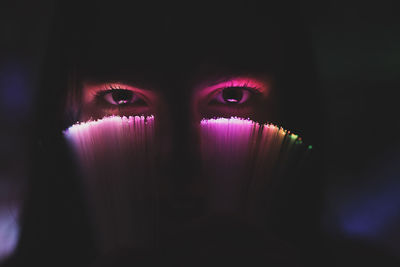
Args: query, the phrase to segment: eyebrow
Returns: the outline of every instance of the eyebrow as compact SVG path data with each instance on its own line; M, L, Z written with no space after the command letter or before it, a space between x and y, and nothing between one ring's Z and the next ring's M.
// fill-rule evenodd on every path
M232 86L232 87L237 86L242 86L247 85L251 87L257 87L261 92L265 92L267 89L268 84L267 84L261 80L263 79L253 77L250 75L229 75L223 77L219 79L215 79L197 86L195 92L208 91L216 88L213 88L219 86L223 87L225 85ZM239 85L235 85L236 82ZM228 83L232 83L233 84L228 84Z
M198 93L211 88L219 85L223 86L224 83L237 83L241 86L245 85L248 83L250 87L257 87L261 92L265 92L268 88L268 84L263 77L258 77L261 76L256 74L238 73L227 73L220 75L216 75L216 74L200 76L195 80L193 82L190 89L195 93ZM125 84L132 87L143 90L148 91L157 91L162 89L162 81L157 82L151 81L147 78L139 77L132 73L132 77L128 78L117 75L94 76L90 76L83 81L86 82L100 84Z
M224 76L221 78L212 80L208 82L207 87L214 86L218 84L228 82L233 80L238 76L232 75L228 75L230 76Z
M157 86L154 82L144 81L144 79L126 78L120 78L117 76L111 76L109 77L89 77L85 79L84 79L83 83L88 83L105 84L124 84L140 89L149 91L150 90L154 90L158 88L160 86Z

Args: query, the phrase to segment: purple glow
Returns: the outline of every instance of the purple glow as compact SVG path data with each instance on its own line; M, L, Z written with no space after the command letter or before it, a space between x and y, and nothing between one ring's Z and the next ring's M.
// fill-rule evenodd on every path
M19 236L19 228L17 223L18 209L17 207L11 207L8 205L0 208L0 262L12 254L17 245Z
M0 96L1 106L5 111L23 115L29 110L31 102L32 89L28 83L28 74L21 64L13 62L9 62L8 64L4 64L0 69Z
M399 158L397 154L397 159L386 159L376 166L367 170L364 174L362 184L349 184L329 193L331 212L328 217L333 217L340 221L337 226L343 234L350 237L363 238L378 241L384 243L390 243L397 239L393 236L396 234L400 237L400 232L398 227L400 220L400 198L399 163ZM396 244L398 253L400 249L397 240Z

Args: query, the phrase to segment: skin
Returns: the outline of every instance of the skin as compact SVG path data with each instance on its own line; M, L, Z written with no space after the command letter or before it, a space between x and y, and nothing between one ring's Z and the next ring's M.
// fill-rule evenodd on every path
M271 92L272 88L271 79L266 75L239 75L237 76L222 76L218 78L204 78L194 84L188 86L189 94L185 94L184 104L177 101L174 103L165 96L165 90L160 86L148 86L137 83L134 81L122 81L114 80L102 81L86 79L82 84L82 111L79 121L85 121L91 119L97 119L107 116L116 115L123 116L146 115L155 115L156 118L162 117L166 120L171 120L171 118L165 118L165 114L172 114L175 105L179 105L190 114L189 120L193 122L199 122L202 118L223 117L230 117L234 116L262 120L266 121L272 119L271 109L267 107L270 104L272 96ZM125 98L132 103L120 104L114 102L112 89L121 90L117 93L127 90L132 92L132 97ZM230 101L223 95L230 90L235 90L240 93L242 95Z

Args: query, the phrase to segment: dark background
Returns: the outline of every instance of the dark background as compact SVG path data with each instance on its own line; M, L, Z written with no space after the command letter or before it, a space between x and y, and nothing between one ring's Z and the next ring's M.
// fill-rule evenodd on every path
M397 132L399 128L397 92L400 88L400 25L394 5L388 1L365 2L343 1L305 2L309 12L307 18L311 24L314 54L316 59L319 87L324 96L323 103L326 114L325 130L326 162L324 169L324 212L321 218L327 240L327 250L333 250L334 260L342 266L341 262L356 261L365 256L363 248L368 247L387 258L400 258L400 224L400 149ZM1 1L0 6L0 161L0 260L10 253L18 238L18 228L15 223L24 190L24 183L29 172L28 139L31 133L32 99L39 86L47 40L54 13L54 2L49 0L24 1ZM351 248L336 253L336 248L345 241Z

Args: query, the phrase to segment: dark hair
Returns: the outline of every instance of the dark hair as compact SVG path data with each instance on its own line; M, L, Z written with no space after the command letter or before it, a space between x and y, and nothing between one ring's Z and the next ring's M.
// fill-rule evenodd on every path
M233 71L273 73L276 81L276 93L280 104L281 124L304 137L307 142L314 145L322 156L323 124L324 119L320 102L321 97L316 85L310 38L299 7L287 8L270 2L264 9L260 4L249 3L238 6L196 6L182 10L168 5L156 8L152 4L137 3L131 8L114 4L78 5L59 3L47 52L42 88L36 99L35 134L31 137L33 168L21 223L22 231L17 251L11 262L16 264L67 265L87 264L94 254L92 237L77 173L61 131L76 121L79 111L79 81L81 75L95 75L108 74L111 69L117 72L130 71L145 79L150 72L154 77L167 80L171 77L184 78L200 61L206 69L220 63L219 69L228 67ZM280 199L282 203L277 206L275 226L287 232L288 240L296 240L305 244L304 248L313 246L318 234L319 199L321 156L307 177L297 177L296 188L288 190ZM69 108L65 109L66 99L70 99ZM308 235L308 240L302 239Z

